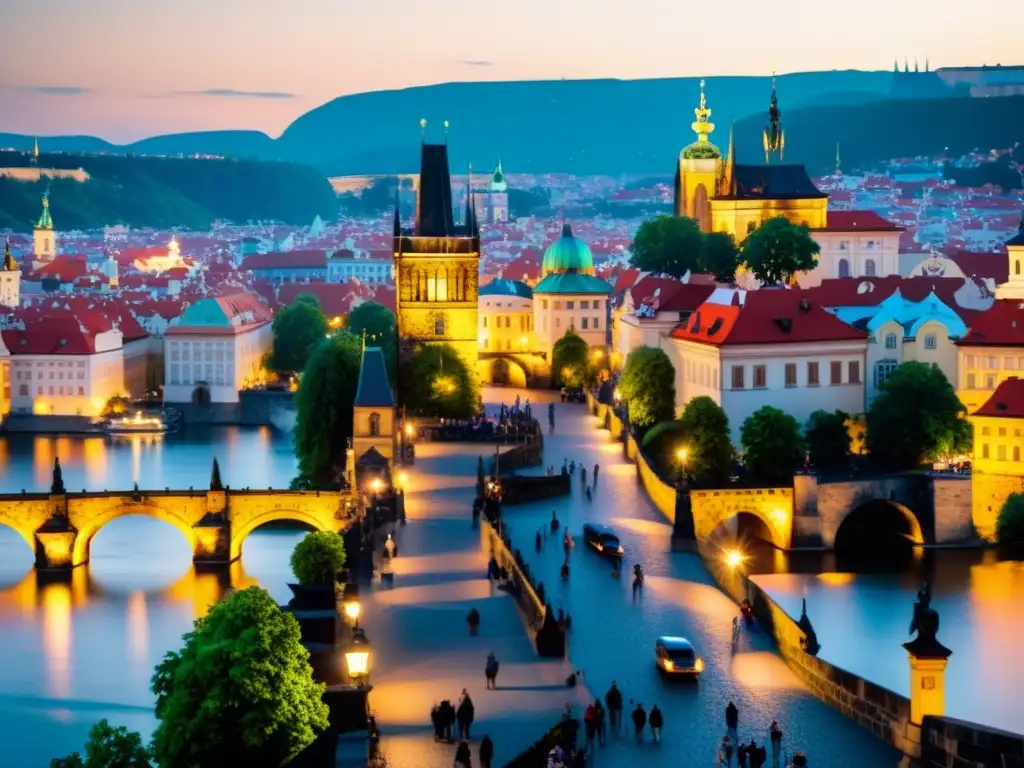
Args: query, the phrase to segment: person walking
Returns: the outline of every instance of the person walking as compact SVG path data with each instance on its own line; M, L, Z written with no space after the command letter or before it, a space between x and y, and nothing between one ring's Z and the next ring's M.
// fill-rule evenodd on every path
M454 768L471 768L471 754L469 742L465 739L460 742L456 750L454 761Z
M601 702L600 698L596 698L594 704L597 716L597 739L599 746L604 746L605 742L606 714L604 707Z
M467 690L463 688L463 695L456 713L456 718L459 729L459 735L461 739L469 741L470 737L470 731L472 723L474 719L474 706Z
M728 735L724 735L718 751L718 764L720 768L731 768L733 752L733 746Z
M772 768L780 768L780 764L782 749L782 744L783 732L775 719L771 723L769 732L772 758Z
M739 741L738 736L738 710L732 701L729 701L726 709L725 716L727 728L727 735L729 736L731 744L738 745Z
M599 463L595 463L593 471L593 483L596 488L600 467Z
M586 488L587 482L587 471L585 467L581 465L581 486Z
M585 737L585 748L592 749L595 740L597 727L597 715L594 705L590 704L586 709L584 715Z
M647 720L647 715L642 705L638 702L631 715L635 730L636 741L641 743L644 739L644 730Z
M807 768L808 764L805 754L801 751L797 751L793 756L791 764L788 768Z
M663 726L663 715L661 710L655 705L653 705L648 716L648 722L651 728L654 743L660 743L661 734L661 730Z
M496 679L499 668L499 663L494 653L492 652L488 655L485 667L486 687L491 690L496 689Z
M469 633L471 637L477 636L480 622L480 615L476 608L472 608L467 615L467 622L469 629Z
M482 740L479 747L479 757L481 768L491 768L491 764L494 756L494 746L492 741L488 735L485 735Z
M623 707L623 701L621 692L617 687L616 683L613 680L605 698L605 703L607 707L611 729L618 735L620 733L621 721L621 715Z
M741 743L739 743L736 749L736 755L738 768L748 768L748 745Z
M755 740L752 739L748 749L748 759L750 764L750 768L762 768L767 759L767 753L765 747L757 745Z

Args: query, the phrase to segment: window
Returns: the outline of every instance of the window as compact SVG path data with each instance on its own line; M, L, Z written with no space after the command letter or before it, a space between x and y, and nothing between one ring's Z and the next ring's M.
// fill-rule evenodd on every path
M973 373L968 373L966 377L966 388L971 389L976 388L976 375Z
M871 277L876 276L876 267L874 259L867 259L865 262L865 275Z
M985 359L985 368L989 370L995 370L998 366L996 357L990 356Z
M755 365L753 368L753 388L766 388L766 366L762 365Z
M1020 462L1020 446L1014 446L1012 456L1014 462Z
M556 316L554 327L556 328L560 328L561 326L561 318L557 317Z
M839 262L838 269L838 276L841 278L845 278L850 276L850 268L849 261L843 257Z
M982 446L982 459L989 459L989 445L985 442Z
M848 366L848 383L855 384L861 383L860 376L859 361L849 361Z
M488 349L489 345L489 339L485 338L484 338L483 342L484 350Z
M935 350L937 347L937 342L935 334L929 334L925 336L924 342L924 346L926 350Z
M575 301L571 300L567 300L566 303L566 309L569 310L573 310L575 307Z
M895 333L890 333L885 335L885 348L893 350L897 348L897 337Z
M590 305L590 301L581 301L580 306L581 309L589 309Z
M581 327L582 330L588 330L588 319L587 317L583 317L581 321L582 324Z
M553 302L553 309L556 310L561 310L562 308L562 302L558 300L557 300Z
M995 375L986 375L985 380L985 388L989 390L994 390L996 387L996 379Z
M591 319L593 320L592 326L595 330L599 328L599 317L595 317Z
M434 321L434 332L436 336L441 336L445 335L446 329L445 319L444 316L437 316Z
M819 386L819 364L816 362L807 362L807 382L808 386Z
M85 392L84 387L80 386L78 388L78 395L80 396L84 396Z
M756 228L756 222L752 221L748 221L746 230L748 235L754 232Z
M482 317L482 326L483 328L487 328L487 319L486 315Z
M1005 357L1004 360L1003 368L1007 370L1015 370L1016 366L1016 359L1011 357Z
M988 427L983 427L981 431L982 432L982 436L990 436L991 432L990 428Z
M732 389L744 389L744 370L743 366L733 366L731 370L732 380Z
M842 365L841 361L830 361L830 385L837 385L842 384Z
M37 395L41 397L44 393L44 389L41 385L37 387Z
M866 244L867 249L873 249L875 246L875 241L869 240Z
M548 300L543 298L542 303L542 309L547 311L548 307Z
M997 454L996 458L1000 461L1006 461L1006 450L1005 445L997 445Z
M27 384L22 384L19 388L19 396L29 396L29 389Z
M785 366L785 387L797 387L797 366L793 363L787 363Z
M880 360L875 366L874 381L875 389L880 389L892 374L898 365L897 361L892 359Z
M844 251L848 249L848 245L847 241L841 241L839 244L839 250Z
M1004 427L999 427L998 430L998 436L1001 437L1005 437L1006 435L1006 428Z
M1018 260L1015 260L1015 275L1020 275L1021 273L1021 262L1018 258Z

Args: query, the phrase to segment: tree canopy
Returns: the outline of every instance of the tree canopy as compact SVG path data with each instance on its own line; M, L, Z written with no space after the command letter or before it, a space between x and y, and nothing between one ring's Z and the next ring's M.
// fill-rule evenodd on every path
M685 437L685 448L687 452L686 471L692 483L698 487L717 487L726 484L731 476L735 454L730 438L728 418L722 408L710 397L700 396L689 400L680 418Z
M300 477L305 478L311 487L329 487L336 485L339 472L343 471L348 438L353 434L353 404L356 393L361 356L361 342L346 331L322 341L314 350L305 366L295 398L296 422L294 437L296 451L299 461Z
M820 248L810 235L809 228L803 224L794 224L784 217L779 216L764 221L761 226L748 236L742 247L742 260L762 285L790 284L797 273L814 269L817 265Z
M342 537L334 532L310 532L296 545L291 555L290 564L293 572L299 583L304 585L323 584L333 584L336 574L344 568L347 559Z
M1024 493L1011 493L1005 501L998 514L996 528L996 539L999 544L1005 546L1019 546L1024 544Z
M805 443L798 423L794 417L772 406L763 406L746 419L741 428L741 441L744 451L743 457L745 466L752 476L760 482L778 484L791 480L794 473L805 461Z
M970 426L965 417L966 410L941 370L924 363L913 361L900 364L882 385L867 414L867 444L870 454L885 468L895 471L915 468L933 458L939 451L955 449L969 450L971 437Z
M690 272L700 272L703 236L696 220L688 217L660 216L646 221L639 226L631 246L630 264L642 271L661 272L679 278Z
M377 346L382 348L389 379L392 383L396 382L397 370L397 327L395 314L385 306L375 301L366 301L353 308L346 317L345 327L353 336L360 337L365 333L368 346Z
M590 378L590 367L589 348L586 342L572 330L568 330L553 346L552 355L552 378L555 385L560 385L573 389L580 388L586 385Z
M630 351L619 380L619 387L622 398L626 404L630 424L641 429L646 429L660 422L672 419L675 412L675 370L666 353L661 348L642 346Z
M166 654L151 680L159 723L153 737L153 753L160 766L241 765L281 766L296 756L328 727L328 707L322 700L323 687L314 681L307 651L302 647L299 624L292 615L282 610L264 589L254 586L230 593L212 606L206 616L195 621L193 630L185 635L182 650Z
M84 749L85 759L77 751L64 758L51 759L50 768L151 768L149 748L144 745L140 733L128 731L124 726L113 727L105 718L93 725Z
M316 296L303 292L297 296L290 305L277 311L273 319L273 347L271 359L274 370L281 372L296 372L304 369L314 348L324 339L329 330L329 323Z
M720 283L730 284L735 281L735 275L739 262L739 251L732 235L727 232L712 232L703 235L700 255L701 271L714 276L715 280Z
M471 418L478 413L480 401L474 373L470 371L454 347L447 344L431 344L419 346L412 355L404 379L407 385L402 400L411 414L461 419Z
M847 424L850 415L840 410L830 412L818 409L811 414L805 427L804 434L810 459L815 468L828 471L834 471L846 468L849 462L852 439Z

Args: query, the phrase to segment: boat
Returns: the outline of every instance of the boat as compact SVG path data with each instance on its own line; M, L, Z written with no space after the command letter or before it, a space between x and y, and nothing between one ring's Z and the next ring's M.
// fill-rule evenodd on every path
M155 434L164 434L168 428L164 420L158 417L143 416L141 411L136 411L133 416L108 420L104 425L104 430L107 434L116 435Z

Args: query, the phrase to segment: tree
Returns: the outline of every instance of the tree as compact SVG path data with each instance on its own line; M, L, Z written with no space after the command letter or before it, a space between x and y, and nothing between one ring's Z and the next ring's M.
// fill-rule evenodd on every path
M762 285L790 284L797 273L814 269L818 262L817 258L820 248L810 235L809 228L803 224L794 224L784 217L775 217L767 220L745 240L742 250L742 260Z
M746 419L741 428L741 441L744 451L744 463L753 477L764 483L777 484L789 481L798 467L805 462L805 443L798 423L794 417L772 406L763 406Z
M361 356L360 340L343 331L317 346L306 365L295 397L296 423L294 438L296 451L299 461L300 477L306 478L312 487L329 487L335 484L338 466L343 467L348 438L352 435L353 412L352 408L356 392Z
M156 696L155 710L159 723L153 737L153 753L159 766L240 765L281 766L296 756L328 727L328 707L322 700L323 687L314 681L307 651L302 645L298 620L281 609L264 589L254 586L228 594L212 606L206 616L195 621L193 630L184 636L181 650L167 654L156 669L151 686Z
M818 409L811 414L805 427L804 434L811 462L818 469L834 471L846 468L849 462L852 440L847 424L850 415L840 410L829 412Z
M465 419L474 417L479 411L479 394L477 390L476 380L455 348L448 344L421 345L412 355L405 376L407 388L402 401L413 414L448 418Z
M998 514L996 526L996 539L999 544L1005 546L1015 546L1024 544L1024 493L1011 493L1004 502Z
M702 396L691 399L687 404L680 418L684 433L687 454L686 469L692 483L698 487L718 487L728 483L733 467L735 452L731 442L728 418L722 408L709 397Z
M642 429L672 418L675 412L675 370L666 353L659 348L642 346L635 349L629 353L619 381L619 387L622 398L626 404L630 424Z
M366 301L353 308L346 317L345 328L356 337L361 337L365 331L367 346L381 346L390 382L395 383L397 374L397 328L395 314L384 305L374 301Z
M298 295L290 305L277 311L273 320L273 349L272 362L274 370L281 372L290 372L303 370L310 357L313 350L323 341L329 330L329 323L320 305L319 301L314 295L304 293Z
M344 568L347 559L342 538L337 534L330 532L310 532L296 545L290 559L290 565L295 576L301 585L330 584L334 582L336 574Z
M898 366L887 381L882 384L880 393L873 401L868 412L867 444L869 452L885 468L895 471L917 468L948 446L970 446L970 426L964 417L966 411L950 383L940 369L924 363L912 361Z
M224 487L222 482L220 470L218 461L215 456L212 463L210 486L210 491L223 491Z
M654 219L643 222L638 228L631 247L630 265L642 271L661 272L680 279L688 272L699 272L701 264L701 250L703 238L698 222L690 217L659 216Z
M143 743L139 733L128 731L124 726L112 727L105 718L94 725L90 731L89 739L84 748L85 756L84 760L77 751L66 757L51 760L49 768L151 768L150 751Z
M739 252L733 237L729 232L714 232L703 235L700 257L701 271L714 276L715 280L720 283L730 284L735 281L735 275L739 262Z
M581 388L587 384L590 373L589 347L583 339L572 330L568 330L553 346L552 353L552 381L556 386L560 385L573 389Z

